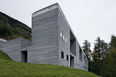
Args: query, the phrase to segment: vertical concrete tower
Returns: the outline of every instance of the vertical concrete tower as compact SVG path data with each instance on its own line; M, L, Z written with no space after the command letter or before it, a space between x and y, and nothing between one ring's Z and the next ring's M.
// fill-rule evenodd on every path
M52 5L48 7L42 9L33 13L32 16L32 48L29 54L29 62L33 63L48 64L53 64L57 65L58 63L58 35L57 37L58 33L58 9L59 11L58 6L58 4L53 4L55 5Z

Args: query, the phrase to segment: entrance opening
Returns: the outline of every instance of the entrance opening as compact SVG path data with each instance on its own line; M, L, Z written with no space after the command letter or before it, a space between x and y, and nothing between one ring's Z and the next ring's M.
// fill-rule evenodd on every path
M27 62L27 51L21 51L21 62Z
M74 67L74 58L71 54L70 57L70 67Z
M76 40L72 32L70 30L70 52L76 56Z

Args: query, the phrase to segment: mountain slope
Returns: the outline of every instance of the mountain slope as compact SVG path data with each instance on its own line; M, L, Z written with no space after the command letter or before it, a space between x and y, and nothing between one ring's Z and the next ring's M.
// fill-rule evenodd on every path
M31 39L31 28L19 21L15 19L14 19L7 15L1 12L0 13L0 37L6 39L6 40L10 40L16 38L21 37L25 38L29 40Z
M100 77L90 72L80 70L67 67L54 65L40 64L23 63L15 62L9 59L10 58L6 59L5 57L9 57L1 51L0 50L0 54L2 54L2 56L0 56L0 77ZM5 56L4 58L2 57Z

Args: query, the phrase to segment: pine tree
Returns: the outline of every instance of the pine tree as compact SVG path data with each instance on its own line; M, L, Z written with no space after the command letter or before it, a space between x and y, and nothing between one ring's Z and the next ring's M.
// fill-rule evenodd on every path
M88 69L90 72L90 63L92 56L91 55L90 44L86 39L83 44L84 44L82 48L83 48L83 50L85 53L88 59L88 65L89 65Z
M107 55L105 59L104 70L103 75L101 76L106 77L115 77L116 75L116 37L113 35L111 38L111 43L110 41L111 48L110 46L110 51Z
M103 41L105 40L102 40L98 37L95 43L94 47L94 51L92 55L93 57L93 59L91 63L91 71L99 75L102 75L104 62L103 62L106 56L106 54L108 50L109 45L108 44Z
M90 43L87 41L89 40L85 40L83 44L84 44L82 48L83 48L83 50L85 53L88 59L91 60L91 56Z

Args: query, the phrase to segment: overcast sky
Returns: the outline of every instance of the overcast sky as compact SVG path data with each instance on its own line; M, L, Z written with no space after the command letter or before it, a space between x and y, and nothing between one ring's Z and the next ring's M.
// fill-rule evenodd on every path
M100 37L107 42L111 41L110 40L111 35L116 35L116 0L0 0L0 11L5 13L10 16L24 23L30 27L32 26L31 19L32 13L38 10L55 3L59 3L59 4L67 19L72 29L80 44L82 46L85 39L91 42L92 48L93 46L95 41L98 36Z

